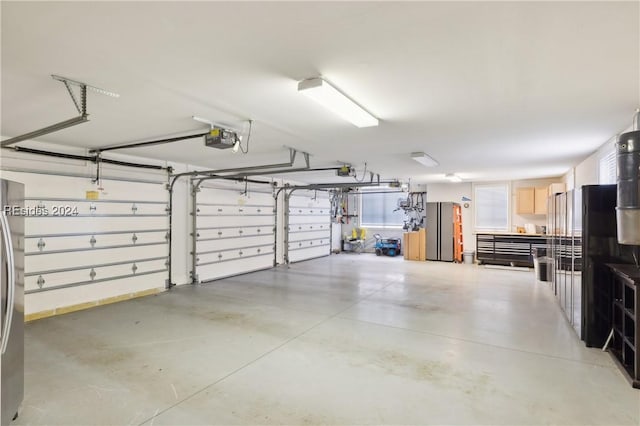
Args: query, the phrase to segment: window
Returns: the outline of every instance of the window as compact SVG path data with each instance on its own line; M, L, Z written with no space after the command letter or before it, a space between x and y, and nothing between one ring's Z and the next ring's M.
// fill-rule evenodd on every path
M510 191L508 183L502 184L475 185L475 198L474 202L475 208L475 228L478 230L495 231L509 231L509 195Z
M376 188L375 192L369 193L363 189L361 197L361 227L402 227L404 223L404 210L396 210L398 205L398 199L402 198L406 198L407 194L398 192L397 191L385 193Z
M617 166L616 153L615 149L610 150L612 151L607 152L604 156L600 158L599 163L599 171L598 178L599 184L615 184L617 179Z

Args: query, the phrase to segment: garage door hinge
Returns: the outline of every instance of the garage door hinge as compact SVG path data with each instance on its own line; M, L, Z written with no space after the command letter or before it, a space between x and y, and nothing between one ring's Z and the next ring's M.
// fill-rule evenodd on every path
M40 275L37 280L37 284L39 288L42 288L45 283L45 279Z
M41 252L42 251L46 245L45 241L41 238L40 238L38 242L37 246Z
M93 280L96 276L97 275L94 269L92 268L89 275L92 281Z
M89 242L90 242L90 244L92 248L96 246L95 245L97 241L95 237L95 236L92 235L92 236Z

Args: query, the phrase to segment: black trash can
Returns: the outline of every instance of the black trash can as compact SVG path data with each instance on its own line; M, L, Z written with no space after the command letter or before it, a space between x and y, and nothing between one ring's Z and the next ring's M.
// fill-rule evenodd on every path
M532 254L534 266L534 272L537 280L546 282L549 281L549 267L550 259L546 255L546 248L532 248Z

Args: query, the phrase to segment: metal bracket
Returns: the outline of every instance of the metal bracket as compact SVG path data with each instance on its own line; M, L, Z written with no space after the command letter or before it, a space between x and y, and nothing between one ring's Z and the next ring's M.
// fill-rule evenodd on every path
M136 243L138 239L137 235L134 233L132 237L132 240L133 244L137 244Z
M95 236L92 235L91 239L89 241L92 248L96 246L95 245L97 241L95 237Z
M91 214L94 214L96 212L97 208L96 204L92 203L89 208Z
M131 208L131 211L134 213L132 214L136 214L138 209L137 205L134 203Z
M2 141L0 146L5 147L26 140L34 139L44 135L83 123L88 121L87 104L87 88L97 92L115 97L120 97L116 94L78 81L55 75L51 75L53 79L63 82L77 110L80 115L76 117L18 136ZM80 86L80 100L72 90L71 85Z
M92 268L89 275L92 281L93 280L94 280L97 274L93 268Z
M39 288L42 288L45 283L45 279L41 276L43 275L39 275L38 279L37 280L37 284Z
M44 251L43 250L46 245L45 241L41 238L40 238L37 244L37 248L38 247L40 251Z
M135 275L138 269L137 265L136 264L135 262L134 264L133 264L131 269L134 275Z

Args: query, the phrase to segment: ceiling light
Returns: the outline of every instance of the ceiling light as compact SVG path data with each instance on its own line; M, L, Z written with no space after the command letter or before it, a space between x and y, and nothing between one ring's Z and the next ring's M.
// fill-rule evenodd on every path
M439 163L434 159L426 154L422 152L414 152L412 153L411 154L411 158L416 161L427 167L433 167L438 165Z
M450 173L448 174L446 174L445 177L446 179L452 182L462 182L462 179L458 176L456 174Z
M312 78L298 82L298 91L304 94L339 116L358 127L366 127L377 126L380 121L331 85L326 81L321 78Z

